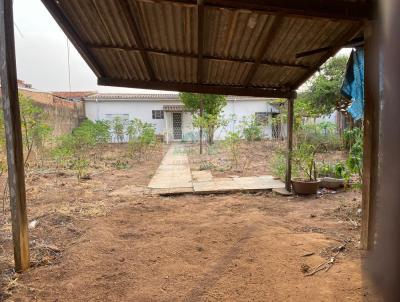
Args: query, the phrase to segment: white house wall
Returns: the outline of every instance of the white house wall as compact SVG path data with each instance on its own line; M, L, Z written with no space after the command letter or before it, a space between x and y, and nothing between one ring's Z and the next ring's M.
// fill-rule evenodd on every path
M152 110L163 110L163 105L183 105L178 101L98 101L85 101L85 108L87 118L93 121L107 119L107 115L118 115L129 114L129 120L136 118L154 125L157 134L167 135L169 132L169 142L172 137L172 116L171 112L164 112L164 119L152 119ZM263 100L229 100L222 113L224 118L230 120L229 125L223 128L220 128L215 131L215 140L224 139L226 135L229 131L238 131L240 126L240 121L244 118L252 115L258 112L274 112L277 110ZM198 130L193 128L191 116L190 112L184 112L182 118L182 128L183 138L191 141L194 137L198 137ZM264 137L272 137L272 127L267 125L264 129ZM285 133L283 125L282 134ZM237 118L232 120L232 115Z
M105 101L98 102L86 101L85 103L86 117L92 121L101 120L105 120L107 114L129 114L129 120L136 118L154 125L156 130L156 134L163 134L165 129L165 123L164 119L152 119L152 110L163 110L163 105L169 104L170 105L180 105L180 102L174 102L146 101L139 102L127 101L117 101L103 102Z

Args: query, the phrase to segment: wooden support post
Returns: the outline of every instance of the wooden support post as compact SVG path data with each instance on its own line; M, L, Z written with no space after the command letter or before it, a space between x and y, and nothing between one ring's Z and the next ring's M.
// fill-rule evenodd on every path
M384 62L383 67L383 97L380 101L380 130L377 193L376 213L373 220L375 234L373 250L369 253L367 269L381 296L381 301L400 301L399 281L400 277L400 238L398 234L400 227L400 143L400 125L399 121L400 111L400 87L399 83L400 75L400 62L399 58L400 48L400 42L398 38L400 34L400 0L386 0L379 2L383 16L380 36L382 40Z
M294 98L288 98L287 101L288 114L287 119L287 151L286 168L285 187L287 191L291 191L291 177L292 159L293 139L293 135L294 113Z
M379 114L380 108L379 81L379 45L377 27L372 21L367 27L365 31L365 95L364 118L364 141L363 164L363 178L362 201L362 215L361 238L361 248L369 250L373 247L374 237L374 212L377 188L379 129Z
M8 175L10 198L10 204L12 220L12 227L14 248L15 271L20 272L26 270L29 266L29 251L28 228L26 206L23 151L21 127L18 94L14 37L13 4L13 0L0 0L0 72L2 96L6 137L8 169Z

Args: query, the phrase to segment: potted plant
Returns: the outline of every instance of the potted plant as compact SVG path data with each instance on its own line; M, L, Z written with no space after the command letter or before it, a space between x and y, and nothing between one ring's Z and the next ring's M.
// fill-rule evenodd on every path
M315 160L315 156L318 151L322 150L326 150L325 145L321 144L317 146L312 145L303 143L293 152L293 164L297 166L296 168L303 174L303 177L297 178L292 179L292 185L295 193L305 195L316 194L318 190L321 181L317 179L317 174L318 176Z
M331 189L335 190L345 186L348 181L350 176L347 168L345 164L341 162L334 164L323 164L319 169L319 176L321 179L321 183L320 187Z

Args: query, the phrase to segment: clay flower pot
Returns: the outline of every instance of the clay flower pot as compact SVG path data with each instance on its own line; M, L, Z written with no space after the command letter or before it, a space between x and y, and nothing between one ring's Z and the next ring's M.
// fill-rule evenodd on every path
M297 179L292 179L292 183L293 189L294 190L296 194L307 195L316 194L319 188L321 181L319 180L307 180L296 178Z

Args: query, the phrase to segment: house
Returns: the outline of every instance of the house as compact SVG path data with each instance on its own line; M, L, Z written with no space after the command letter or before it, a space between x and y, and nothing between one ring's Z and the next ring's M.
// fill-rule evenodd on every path
M154 125L158 135L162 135L167 143L171 141L194 141L198 139L198 129L193 128L192 114L186 110L183 104L180 100L178 94L101 94L100 93L84 97L85 110L87 118L93 121L104 120L112 120L116 118L120 118L124 120L132 120L136 118ZM227 120L227 125L219 128L215 131L215 140L223 139L229 131L238 131L240 126L240 121L247 117L254 115L263 122L263 135L267 138L281 138L285 134L283 125L268 122L270 117L277 116L280 112L277 108L270 104L272 99L248 97L227 96L227 104L223 109L223 118Z

